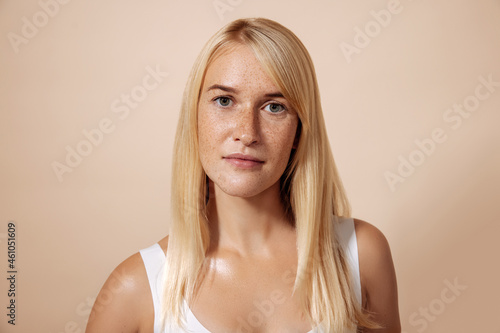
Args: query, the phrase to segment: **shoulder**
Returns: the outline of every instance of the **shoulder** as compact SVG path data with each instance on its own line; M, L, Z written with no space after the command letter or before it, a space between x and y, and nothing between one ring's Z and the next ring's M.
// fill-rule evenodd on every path
M390 329L382 332L396 332L399 324L399 317L397 287L396 275L389 243L384 234L375 226L365 221L357 219L353 219L357 239L360 277L362 289L363 303L364 308L377 314L374 318Z
M108 277L100 291L94 303L87 325L86 333L103 332L103 331L112 332L116 331L133 333L145 331L143 327L153 327L154 317L154 311L152 297L148 279L141 253L137 252L126 259L117 266ZM164 251L166 251L167 237L158 242Z
M376 227L370 223L359 219L353 218L354 224L358 246L358 253L362 253L372 257L371 259L387 260L391 255L390 248L388 241L383 233Z
M353 219L357 242L360 271L360 276L362 284L365 289L376 283L378 275L393 270L394 266L393 265L391 252L388 240L382 232L376 227L370 223L359 219Z

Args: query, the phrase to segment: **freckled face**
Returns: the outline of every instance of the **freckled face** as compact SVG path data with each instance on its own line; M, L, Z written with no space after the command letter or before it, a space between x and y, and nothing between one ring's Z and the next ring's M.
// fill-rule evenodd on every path
M202 88L198 109L198 126L200 157L203 168L216 187L216 191L220 189L231 196L248 197L254 196L279 183L279 179L285 170L293 147L298 124L298 116L261 66L251 50L247 46L239 44L229 48L216 58L208 68ZM243 154L239 158L232 158L231 154ZM252 162L247 159L259 160L261 162Z

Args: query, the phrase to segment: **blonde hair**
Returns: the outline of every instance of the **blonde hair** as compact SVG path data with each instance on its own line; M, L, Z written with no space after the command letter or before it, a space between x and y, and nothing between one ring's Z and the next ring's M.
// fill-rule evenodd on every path
M207 212L207 176L203 169L199 158L197 124L198 101L206 70L216 56L229 46L241 43L251 48L258 60L284 96L292 105L299 118L298 132L300 136L297 148L292 151L288 166L280 180L283 203L296 228L297 235L298 265L293 292L299 296L301 307L313 326L317 326L321 323L332 332L339 332L348 327L352 328L356 326L374 328L381 327L372 321L356 299L349 265L335 232L340 216L350 217L350 206L336 168L326 131L314 67L308 52L302 43L291 31L274 21L260 18L234 20L217 32L205 45L192 68L184 94L174 146L172 177L171 201L172 217L163 282L162 323L168 322L177 327L184 327L183 301L192 299L199 284L204 261L210 242Z

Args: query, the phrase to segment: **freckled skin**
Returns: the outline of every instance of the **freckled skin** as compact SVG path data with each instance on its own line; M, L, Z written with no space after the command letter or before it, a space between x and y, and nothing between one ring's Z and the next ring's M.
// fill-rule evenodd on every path
M293 146L298 123L298 117L287 100L282 97L274 97L264 95L280 92L255 57L251 49L243 45L237 45L223 52L208 68L202 88L199 105L198 123L200 158L204 169L210 179L215 183L216 193L220 190L231 196L252 197L273 186L279 185L279 179L285 170ZM224 157L233 153L239 153L251 155L265 162L253 169L241 169L227 162ZM237 92L230 92L219 89L207 90L214 85L221 85L233 88ZM281 109L275 105L280 103L286 110ZM214 100L222 96L226 99Z
M279 198L279 179L286 167L292 147L296 147L297 116L287 101L280 97L265 97L265 94L280 92L258 63L250 49L241 45L229 49L209 66L199 104L198 127L201 162L215 189L207 206L211 236L211 247L206 257L208 268L193 303L188 305L194 315L209 332L231 332L242 331L242 320L245 326L255 322L255 313L265 319L258 325L250 327L253 332L305 332L311 329L311 324L306 320L299 301L291 294L297 267L296 229L285 222ZM155 311L146 269L140 254L136 253L117 267L98 295L97 300L106 298L111 292L113 299L104 306L96 300L85 333L115 332L132 333L153 331ZM374 313L374 320L386 324L387 330L363 330L363 332L394 333L401 332L398 308L396 277L388 243L383 234L369 223L354 219L359 258L359 266L364 308ZM232 153L250 154L266 162L254 169L242 169L228 163L223 157ZM283 104L288 111L274 113L270 103ZM206 90L214 84L229 87L238 91ZM169 235L157 242L166 255ZM116 280L112 276L119 276L123 287L116 293ZM215 98L225 96L224 106ZM277 291L280 300L275 302L273 296ZM270 301L272 310L268 310Z

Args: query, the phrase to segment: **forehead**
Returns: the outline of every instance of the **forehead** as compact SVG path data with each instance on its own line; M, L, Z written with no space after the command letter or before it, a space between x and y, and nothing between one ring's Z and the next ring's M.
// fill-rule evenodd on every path
M274 83L255 56L252 50L248 46L241 44L236 44L224 48L214 59L207 69L203 86L203 90L214 84L219 84L232 87L243 90L246 88L250 88L254 89L259 87L265 90L271 90L278 91Z

